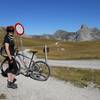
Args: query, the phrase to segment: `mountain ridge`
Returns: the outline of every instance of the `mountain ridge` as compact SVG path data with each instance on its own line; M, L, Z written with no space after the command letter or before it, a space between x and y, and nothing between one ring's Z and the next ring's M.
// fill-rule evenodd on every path
M74 32L69 32L62 30L58 30L54 33L54 37L60 39L62 39L70 41L85 41L98 40L100 39L100 30L97 28L90 28L85 25L81 25L80 29L78 31Z
M58 30L51 35L50 34L36 35L32 35L24 34L23 37L28 38L48 38L46 39L52 38L57 40L72 41L89 41L96 40L100 40L100 30L98 28L94 27L95 28L90 28L86 25L81 25L79 29L75 32L69 32L62 29ZM3 35L7 32L5 32L5 28L4 27L0 27L0 35L4 36Z

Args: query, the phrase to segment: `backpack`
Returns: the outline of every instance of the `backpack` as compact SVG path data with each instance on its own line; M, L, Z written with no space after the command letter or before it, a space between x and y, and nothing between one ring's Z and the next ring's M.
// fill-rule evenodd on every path
M2 55L3 50L3 46L1 46L0 49L0 55Z
M3 56L7 56L4 45L3 44L0 48L0 55Z

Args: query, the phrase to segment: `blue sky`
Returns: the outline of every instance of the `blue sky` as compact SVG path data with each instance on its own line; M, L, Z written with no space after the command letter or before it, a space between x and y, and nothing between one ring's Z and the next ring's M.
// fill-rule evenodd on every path
M96 27L100 29L100 0L0 0L0 26L14 25L17 21L18 22L22 23L25 28L25 32L28 34L45 34L43 33L49 34L53 34L56 30L61 29L68 31L77 31L80 27L81 24L85 24L89 26L90 27Z

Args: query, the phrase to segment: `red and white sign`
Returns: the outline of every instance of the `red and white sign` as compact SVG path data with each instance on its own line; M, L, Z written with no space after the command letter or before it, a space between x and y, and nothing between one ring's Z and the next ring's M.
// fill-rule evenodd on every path
M20 23L16 23L15 26L15 30L18 35L23 35L24 33L24 28L22 24Z

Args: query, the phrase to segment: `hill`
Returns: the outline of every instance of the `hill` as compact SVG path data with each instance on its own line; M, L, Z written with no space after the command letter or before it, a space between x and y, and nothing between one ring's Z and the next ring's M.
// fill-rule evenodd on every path
M81 25L80 29L78 31L74 32L69 32L62 30L58 30L54 33L53 37L57 39L62 40L75 41L86 41L99 40L100 38L100 30L96 28L89 28L85 25Z

